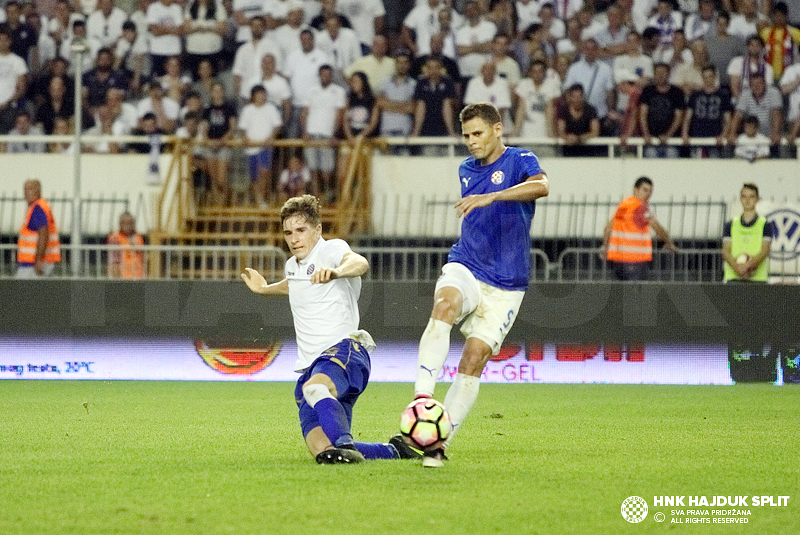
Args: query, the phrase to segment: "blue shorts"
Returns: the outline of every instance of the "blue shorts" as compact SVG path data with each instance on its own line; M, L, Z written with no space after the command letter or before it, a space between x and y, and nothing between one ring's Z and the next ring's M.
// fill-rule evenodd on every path
M352 409L359 396L367 386L371 367L369 354L361 344L353 339L347 338L327 350L313 362L311 366L305 370L298 380L295 391L295 397L299 410L299 417L302 431L304 438L314 428L320 425L314 410L306 401L303 395L302 389L304 385L313 375L321 373L329 377L334 384L338 395L337 399L342 405L347 415L348 423L352 423Z
M259 153L250 155L248 157L248 162L251 181L255 181L258 179L261 169L270 169L272 164L272 149L262 149Z

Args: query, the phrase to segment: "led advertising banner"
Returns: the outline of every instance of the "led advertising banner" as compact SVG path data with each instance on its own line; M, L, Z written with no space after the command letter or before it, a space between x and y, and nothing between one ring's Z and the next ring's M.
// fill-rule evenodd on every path
M0 337L0 378L7 379L243 381L295 381L298 375L293 369L296 356L296 346L293 339L250 347L218 345L201 339L40 338ZM521 344L507 343L487 365L482 378L482 382L505 383L600 383L655 384L732 384L727 345L680 345L676 344L616 345ZM388 382L413 382L416 377L417 342L380 342L372 355L371 381ZM448 382L455 376L461 352L461 344L453 344L439 379Z

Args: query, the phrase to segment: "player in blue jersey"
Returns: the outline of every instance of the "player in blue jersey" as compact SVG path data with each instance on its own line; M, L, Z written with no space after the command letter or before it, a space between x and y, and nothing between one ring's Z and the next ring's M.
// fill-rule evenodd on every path
M322 230L316 197L308 195L289 199L281 209L280 216L286 241L293 255L285 264L285 279L269 285L261 274L248 267L241 277L253 292L264 295L288 295L295 328L298 352L295 369L300 375L295 392L301 427L308 448L319 464L347 464L372 459L418 458L419 454L410 449L399 436L392 437L388 444L355 442L350 431L353 406L367 385L371 368L369 353L375 346L369 333L358 328L360 319L357 301L361 290L361 277L369 268L368 260L350 249L347 243L340 239L324 240L321 235Z
M505 146L502 140L503 127L499 111L488 102L465 106L460 115L464 141L471 154L460 166L461 199L454 205L458 216L463 218L460 239L453 245L436 286L432 313L419 345L417 379L415 386L415 397L433 397L436 380L447 357L452 326L463 321L461 331L466 339L456 378L447 393L444 403L452 420L455 433L477 399L481 374L489 359L498 352L515 319L528 284L530 267L530 231L536 199L549 195L549 182L535 154L528 150ZM445 457L443 449L425 453L422 466L441 467Z

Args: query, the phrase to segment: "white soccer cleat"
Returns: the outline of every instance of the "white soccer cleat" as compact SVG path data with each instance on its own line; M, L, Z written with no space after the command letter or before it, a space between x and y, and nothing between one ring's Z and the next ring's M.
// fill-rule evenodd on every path
M424 452L422 462L422 466L428 468L440 468L444 466L444 460L447 459L442 448L440 448L433 450Z

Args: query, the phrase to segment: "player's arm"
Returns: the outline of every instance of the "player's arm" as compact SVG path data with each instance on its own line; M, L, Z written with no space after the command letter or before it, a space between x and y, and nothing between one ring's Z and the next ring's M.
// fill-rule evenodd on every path
M311 277L311 283L326 283L336 279L360 277L369 269L369 264L365 257L351 251L352 252L345 253L339 266L335 268L322 268L314 272Z
M529 177L525 181L507 189L495 192L468 196L461 199L455 205L456 210L459 217L464 217L470 213L475 208L487 206L497 201L531 201L548 195L549 191L549 182L546 174L543 172Z
M770 253L771 249L771 239L763 239L762 242L761 248L758 254L753 257L745 264L747 268L748 274L752 274L760 265L767 257Z
M736 261L732 255L732 242L730 238L723 238L721 253L724 261L736 271Z
M603 240L599 254L602 259L606 259L610 243L610 239L613 226L614 217L612 217L605 226L603 236Z
M268 284L264 277L257 271L251 268L245 268L245 273L240 274L243 280L251 291L263 295L289 295L289 289L288 280L284 279L278 282L272 284Z
M723 243L721 253L724 260L734 271L738 276L745 278L749 276L747 265L743 263L738 263L732 254L732 241L728 238L723 238Z
M650 222L651 227L652 227L659 239L665 242L665 248L672 252L677 252L677 248L667 232L660 224L657 220L653 219Z
M767 258L771 251L772 237L775 233L772 222L768 222L765 226L761 248L758 254L748 260L745 264L748 276L757 269L763 261Z
M35 256L35 270L37 274L43 274L44 258L49 239L49 230L46 224L38 229L37 234L37 244Z

